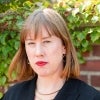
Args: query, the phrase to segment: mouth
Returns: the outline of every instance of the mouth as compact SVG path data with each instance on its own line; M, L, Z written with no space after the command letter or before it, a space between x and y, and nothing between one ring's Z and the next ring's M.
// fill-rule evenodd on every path
M41 67L46 65L48 62L41 61L37 61L36 64L37 65Z

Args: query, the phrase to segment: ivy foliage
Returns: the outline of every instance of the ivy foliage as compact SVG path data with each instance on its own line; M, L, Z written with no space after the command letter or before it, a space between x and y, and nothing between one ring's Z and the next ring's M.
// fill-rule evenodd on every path
M50 7L56 10L62 15L66 22L70 32L72 40L76 48L78 55L78 56L80 63L84 63L84 59L81 54L92 49L92 44L96 43L100 43L100 1L98 0L92 0L88 1L84 0L63 0L59 2L51 2L51 0L0 0L0 90L0 99L3 95L4 89L1 89L2 88L6 87L8 84L7 71L10 63L15 53L18 49L19 43L19 34L24 21L31 12L38 8Z
M84 58L82 56L83 53L87 51L90 51L92 49L92 45L96 43L100 43L100 1L98 0L87 0L89 1L81 0L64 0L60 2L59 3L54 5L55 10L57 10L64 18L69 28L74 45L76 48L78 52L76 53L78 53L78 57L80 61L80 63L84 63Z

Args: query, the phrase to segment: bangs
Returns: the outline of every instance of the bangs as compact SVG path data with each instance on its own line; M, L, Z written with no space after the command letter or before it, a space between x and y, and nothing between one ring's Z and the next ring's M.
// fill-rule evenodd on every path
M31 36L31 34L34 34L34 39L36 39L39 34L42 34L42 27L44 27L46 31L47 31L50 36L55 35L59 37L60 37L59 34L59 32L55 24L51 21L50 22L49 15L47 18L43 13L43 12L40 13L32 15L34 16L29 16L24 25L21 33L21 39L22 43L24 43L26 39L27 36Z

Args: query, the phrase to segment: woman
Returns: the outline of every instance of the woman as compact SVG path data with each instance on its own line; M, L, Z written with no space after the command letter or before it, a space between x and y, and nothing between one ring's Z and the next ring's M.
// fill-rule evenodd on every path
M74 47L70 38L70 35L63 19L58 13L51 9L47 8L43 9L34 11L27 19L24 24L20 35L20 45L19 49L11 63L9 70L10 77L12 77L13 72L15 71L17 76L17 80L22 81L13 86L8 90L3 99L4 100L100 100L100 93L92 87L83 82L78 79L79 73L79 66Z

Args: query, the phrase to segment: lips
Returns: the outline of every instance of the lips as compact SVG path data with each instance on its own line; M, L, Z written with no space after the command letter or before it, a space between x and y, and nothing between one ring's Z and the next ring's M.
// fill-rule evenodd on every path
M41 66L41 67L46 65L48 62L40 61L36 62L36 65Z

